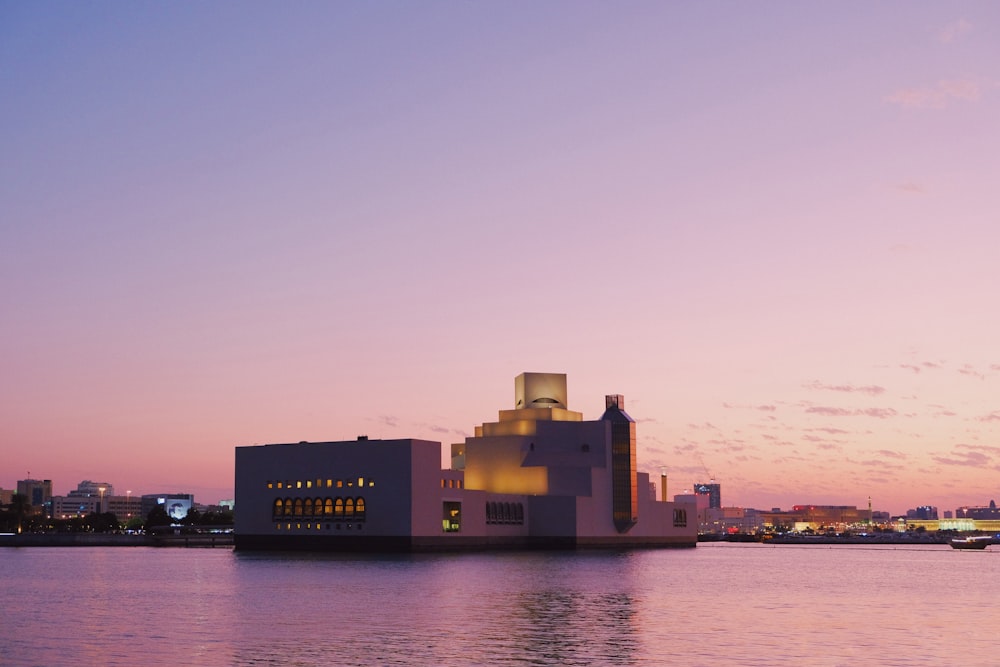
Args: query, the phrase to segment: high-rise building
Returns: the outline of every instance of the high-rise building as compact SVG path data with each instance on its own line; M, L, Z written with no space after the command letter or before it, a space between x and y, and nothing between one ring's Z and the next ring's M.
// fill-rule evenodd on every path
M39 512L44 510L46 506L50 501L52 496L52 480L23 479L17 481L17 493L26 496L35 512Z
M721 485L713 480L709 483L696 483L694 486L694 492L696 496L707 496L709 501L708 508L721 508Z

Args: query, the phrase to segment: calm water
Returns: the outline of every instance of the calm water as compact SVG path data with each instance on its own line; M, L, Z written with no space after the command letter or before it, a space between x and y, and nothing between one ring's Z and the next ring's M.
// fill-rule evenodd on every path
M942 546L883 548L706 544L695 549L601 553L542 553L393 556L283 556L236 553L224 549L48 548L0 549L3 613L0 625L0 665L563 665L934 665L998 665L997 624L1000 619L1000 546L981 552L958 552Z

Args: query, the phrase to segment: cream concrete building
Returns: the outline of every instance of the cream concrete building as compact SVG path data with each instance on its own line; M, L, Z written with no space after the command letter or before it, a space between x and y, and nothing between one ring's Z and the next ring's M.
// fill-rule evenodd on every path
M588 421L568 406L565 374L524 373L515 379L514 409L499 411L499 420L476 427L474 436L451 446L451 469L441 469L441 443L416 439L289 443L236 448L236 549L411 550L510 548L649 547L696 546L697 518L693 504L658 501L648 474L637 471L635 423L624 410L624 399L619 395L606 396L606 410L600 419Z

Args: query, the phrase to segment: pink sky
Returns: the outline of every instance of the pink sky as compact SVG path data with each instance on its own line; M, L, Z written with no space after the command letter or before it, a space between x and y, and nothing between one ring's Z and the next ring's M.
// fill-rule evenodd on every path
M111 482L120 493L193 492L200 503L232 497L234 447L257 443L331 439L417 437L455 443L513 403L513 377L523 371L568 373L571 407L596 420L606 393L622 393L639 425L639 467L656 475L665 467L674 493L713 477L722 484L723 504L767 508L801 503L866 505L896 513L925 503L948 509L1000 497L1000 70L1000 6L995 3L766 3L571 3L263 4L5 4L0 7L0 378L0 487L28 476L51 479L59 495L86 479Z

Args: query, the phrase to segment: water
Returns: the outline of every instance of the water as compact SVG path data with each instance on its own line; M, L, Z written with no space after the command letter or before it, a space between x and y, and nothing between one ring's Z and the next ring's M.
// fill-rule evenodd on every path
M997 664L995 626L1000 617L1000 546L981 552L959 552L940 546L897 548L744 545L721 543L685 550L576 553L561 552L378 556L239 554L226 549L46 548L0 549L0 579L4 590L0 643L0 664L7 665L565 665L815 665L984 666Z

